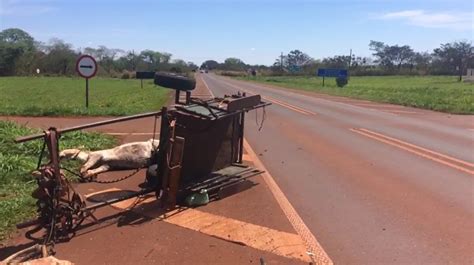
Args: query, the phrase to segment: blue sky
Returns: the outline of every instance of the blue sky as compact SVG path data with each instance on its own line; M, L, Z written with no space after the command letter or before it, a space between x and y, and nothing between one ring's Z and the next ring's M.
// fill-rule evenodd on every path
M473 39L473 2L468 0L364 0L358 1L338 0L286 1L246 0L224 1L214 0L136 1L110 0L0 0L0 30L12 27L18 27L30 33L35 39L45 42L54 37L73 44L74 48L95 47L102 45L112 48L140 51L146 49L170 52L174 57L198 63L211 58L221 62L228 57L237 57L250 64L272 64L282 51L286 53L294 49L299 49L316 58L347 54L351 48L356 56L371 56L368 44L371 40L383 41L388 44L408 44L418 51L430 51L441 43Z

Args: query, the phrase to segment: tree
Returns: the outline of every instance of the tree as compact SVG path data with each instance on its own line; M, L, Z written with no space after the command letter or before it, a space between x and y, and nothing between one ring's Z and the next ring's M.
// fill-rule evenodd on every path
M415 54L411 47L407 45L402 46L394 45L392 46L386 45L382 42L376 41L371 40L369 44L370 50L374 51L373 55L377 58L376 62L383 66L387 68L392 68L396 66L398 70L404 65L411 61Z
M16 28L10 28L4 30L0 32L0 42L8 43L21 48L25 51L29 50L29 51L33 50L34 46L34 39L26 32L20 29Z
M468 66L472 66L474 58L474 48L470 42L464 41L460 41L451 43L441 44L440 48L435 49L433 55L443 64L453 69L453 72L458 72L459 76L459 81L463 80L462 79L462 75L464 71Z
M230 57L232 58L227 58L224 62L223 66L224 70L229 70L240 71L245 70L246 65L241 59Z
M272 67L272 70L276 72L281 72L281 73L288 67L288 63L287 56L284 56L284 55L277 58L276 59Z
M180 59L173 59L170 65L171 66L169 69L170 72L181 73L185 72L186 69L187 71L187 65L185 61Z
M286 57L288 67L301 67L308 63L310 63L312 59L311 57L304 53L299 50L292 50L294 51L290 51L288 55Z
M148 68L147 70L157 70L158 66L159 65L161 61L162 53L155 51L149 50L145 50L140 53L140 59L144 61L147 64Z
M15 66L16 60L20 57L21 53L21 50L11 45L1 42L0 43L0 76L11 75L13 75L15 71Z
M202 63L200 68L205 69L211 70L215 69L219 67L219 63L216 61L212 60L208 60Z
M336 56L332 57L324 58L322 62L325 67L332 68L347 68L349 65L351 61L351 57L349 56L341 55L343 56Z
M30 68L35 51L34 39L30 35L24 31L20 29L16 28L10 28L4 30L0 32L0 75L12 75L17 73L19 69Z
M70 75L74 74L75 68L75 62L78 56L72 49L72 45L60 39L54 38L49 41L49 45L47 47L47 54L42 60L43 70L46 72L62 75Z
M137 67L140 61L140 56L136 55L134 51L130 51L124 56L126 64L126 69L133 71L137 71Z
M411 61L413 65L419 72L419 73L424 74L428 73L430 66L432 62L432 55L426 52L416 52Z
M188 63L187 61L187 67L192 70L195 70L199 68L200 67L193 62L189 61Z
M165 63L163 64L168 64L171 59L172 55L171 53L162 52L160 56L160 62Z

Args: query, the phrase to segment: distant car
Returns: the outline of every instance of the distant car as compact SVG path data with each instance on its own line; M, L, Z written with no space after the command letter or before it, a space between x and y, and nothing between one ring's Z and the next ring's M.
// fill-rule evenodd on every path
M208 70L205 70L205 73L208 73Z
M200 73L204 73L204 71L202 70L200 70Z

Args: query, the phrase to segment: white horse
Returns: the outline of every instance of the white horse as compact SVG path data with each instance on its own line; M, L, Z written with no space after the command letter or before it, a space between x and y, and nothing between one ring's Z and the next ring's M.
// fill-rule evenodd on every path
M111 170L120 169L131 169L142 168L148 166L153 155L158 148L159 144L159 140L150 139L150 140L142 142L134 142L121 145L111 149L100 150L96 151L83 151L79 149L67 149L60 152L60 159L77 159L84 162L80 170L81 175L84 177L89 178L101 173Z

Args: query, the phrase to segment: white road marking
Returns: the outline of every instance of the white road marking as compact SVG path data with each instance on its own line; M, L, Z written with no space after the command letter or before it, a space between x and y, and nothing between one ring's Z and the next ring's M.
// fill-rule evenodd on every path
M265 172L261 174L265 182L271 191L277 202L284 213L296 231L305 243L307 247L314 264L334 264L330 258L309 229L276 183L273 178L245 139L244 140L244 147L255 166ZM212 92L207 85L205 81L201 78L201 79L212 94Z
M258 168L264 171L261 175L286 216L296 231L301 237L308 248L308 253L311 253L314 264L333 264L333 262L322 247L291 204L268 171L245 139L244 140L244 146L256 168Z

